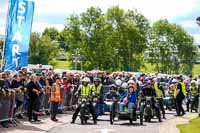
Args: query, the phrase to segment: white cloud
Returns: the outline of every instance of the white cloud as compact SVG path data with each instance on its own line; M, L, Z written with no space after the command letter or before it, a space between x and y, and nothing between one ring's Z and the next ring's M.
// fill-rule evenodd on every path
M148 18L152 21L155 21L159 19L164 18L170 19L177 16L184 15L198 7L198 0L74 0L70 1L64 0L60 0L56 2L49 2L49 0L35 0L36 2L36 15L38 15L41 13L58 13L62 14L71 13L80 13L86 10L88 7L93 6L98 6L104 11L111 6L118 5L122 8L126 10L135 8L140 12L142 13Z
M57 28L60 32L64 27L64 25L62 24L54 24L39 22L34 22L32 26L32 31L35 32L33 31L39 32L43 32L46 27L50 28L48 27L53 27Z

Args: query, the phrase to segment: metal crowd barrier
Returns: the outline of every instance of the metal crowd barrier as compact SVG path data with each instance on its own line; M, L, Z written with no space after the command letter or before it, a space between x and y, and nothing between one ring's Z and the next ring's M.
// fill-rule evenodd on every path
M9 121L13 123L15 125L14 119L14 115L15 99L15 91L8 90L6 91L1 91L0 94L0 123L4 122L8 122Z
M0 91L0 123L9 121L16 125L15 118L16 116L21 114L22 115L26 113L27 113L28 105L28 100L26 97L26 92L21 91L21 92L16 93L16 92L12 90L7 90L9 91ZM67 90L62 90L61 93L62 97L62 101L59 104L59 110L64 111L65 111L68 109L72 109L72 111L75 109L78 103L78 99L75 95L75 91L76 92L78 88L74 86L73 87ZM49 112L50 114L50 108L51 104L50 99L50 92L48 87L44 92L39 98L40 102L40 111L43 112ZM109 91L110 87L108 86L103 86L103 93L105 94ZM19 100L23 103L17 106L16 106L16 100Z

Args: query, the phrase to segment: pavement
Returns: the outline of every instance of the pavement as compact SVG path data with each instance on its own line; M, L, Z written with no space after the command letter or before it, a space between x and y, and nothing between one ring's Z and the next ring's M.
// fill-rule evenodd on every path
M151 123L147 123L145 122L143 126L139 125L139 121L135 122L131 125L130 126L129 121L115 121L113 125L110 125L109 118L109 116L107 115L99 117L99 119L97 125L93 125L93 122L91 121L86 125L82 125L80 124L80 120L78 117L75 124L70 124L72 116L71 114L66 114L58 115L59 122L54 122L50 120L49 116L43 117L41 122L33 123L31 123L27 121L21 121L20 124L19 123L17 127L12 127L8 129L4 129L0 128L0 133L64 133L68 132L75 133L122 133L120 132L127 133L132 133L133 131L139 133L179 133L179 131L176 127L177 124L181 124L186 123L191 119L196 117L199 115L196 113L188 113L184 116L180 117L175 117L175 112L167 112L166 116L167 118L166 120L162 120L164 121L160 124L157 119L153 119Z

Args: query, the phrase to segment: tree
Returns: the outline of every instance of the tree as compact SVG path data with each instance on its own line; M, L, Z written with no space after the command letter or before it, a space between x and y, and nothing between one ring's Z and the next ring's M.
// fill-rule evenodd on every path
M130 71L135 70L133 71L138 71L143 64L143 53L145 49L147 44L147 40L146 37L148 33L149 24L146 18L142 15L134 11L129 10L128 12L125 12L117 6L115 7L109 8L107 13L108 19L108 21L111 23L113 31L113 37L112 39L115 46L118 50L117 54L120 61L121 66L121 70L125 70Z
M51 40L57 40L59 36L59 32L56 28L52 27L51 28L47 28L43 31L42 36L49 36Z
M178 74L181 70L182 68L182 71L188 74L191 73L195 58L195 47L194 42L192 37L186 33L182 27L178 25L169 23L167 20L159 20L153 24L149 49L151 52L151 57L149 61L153 64L156 64L156 70L158 70L158 72L165 73L174 73ZM190 70L190 71L187 70L191 69Z
M71 54L75 53L75 49L79 48L81 56L85 59L84 63L84 67L87 71L89 69L98 68L104 70L112 70L110 71L119 70L138 70L142 66L143 58L143 53L146 47L147 40L146 37L148 32L149 24L147 20L144 16L140 14L135 11L131 11L125 12L117 6L110 8L104 15L100 9L92 7L88 9L84 12L79 15L73 15L69 17L64 30L61 33L60 38L67 41Z
M58 52L58 46L57 42L53 41L47 36L43 36L41 37L39 33L34 32L34 33L31 34L30 42L29 55L29 63L34 64L44 64L42 65L48 64L52 64L53 59L55 58Z

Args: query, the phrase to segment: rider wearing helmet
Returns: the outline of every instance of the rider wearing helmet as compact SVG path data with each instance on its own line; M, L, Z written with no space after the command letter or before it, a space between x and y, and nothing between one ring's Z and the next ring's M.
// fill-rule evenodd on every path
M122 102L125 97L127 96L128 92L128 86L132 85L130 86L133 86L133 84L131 84L127 85L129 84L125 82L122 84L120 91L119 89L118 91L120 95L119 99L120 97L119 101Z
M186 94L187 94L185 85L182 81L182 75L181 75L177 77L178 83L177 81L176 87L174 92L175 102L176 100L176 105L177 111L176 109L177 113L177 116L185 115L185 113L184 109L182 105L183 101L186 96Z
M103 102L104 104L103 95L103 88L101 83L101 79L100 78L96 78L96 76L93 81L94 81L94 85L92 85L93 97L92 102L96 103L95 104L94 107L96 115L97 116L101 115L101 113L102 115L104 111L103 110Z
M163 98L165 97L165 93L163 87L161 86L160 85L158 81L158 79L154 78L153 81L154 88L156 93L156 99L158 100L160 107L161 110L163 115L163 119L165 119L165 112L164 106L163 102L164 104Z
M83 78L82 83L77 91L76 95L78 95L80 99L84 98L88 98L93 95L91 94L93 93L90 84L89 86L90 80L88 77L84 77L86 78ZM97 122L95 113L91 100L90 103L89 108L93 118L94 124L98 123ZM70 123L75 123L75 121L79 112L80 112L81 106L81 104L79 104L74 113L72 118L72 122Z
M118 99L119 98L119 94L118 94L116 86L114 84L110 85L110 89L108 93L107 92L105 98L109 100Z
M190 84L189 93L191 95L195 97L194 99L196 104L197 103L198 106L198 98L199 94L198 96L199 90L197 86L197 82L194 80L192 80ZM187 110L189 113L189 105L191 101L192 100L188 99L187 106Z
M159 122L162 122L161 117L160 110L158 106L157 107L156 102L154 98L156 97L156 93L154 88L152 86L152 82L149 80L148 79L146 86L141 89L140 92L140 96L145 98L146 96L151 97L152 97L152 101L151 99L152 104L152 108L154 108L156 112Z
M92 90L94 94L94 96L93 101L97 102L101 102L99 103L103 102L103 90L101 82L101 79L99 78L94 78L94 85L92 86Z
M123 102L120 103L119 108L120 112L124 112L124 107L127 106L128 106L128 111L130 114L133 110L134 109L136 108L136 103L137 97L136 92L133 86L134 85L129 85L128 88L128 92L124 99L123 98Z

